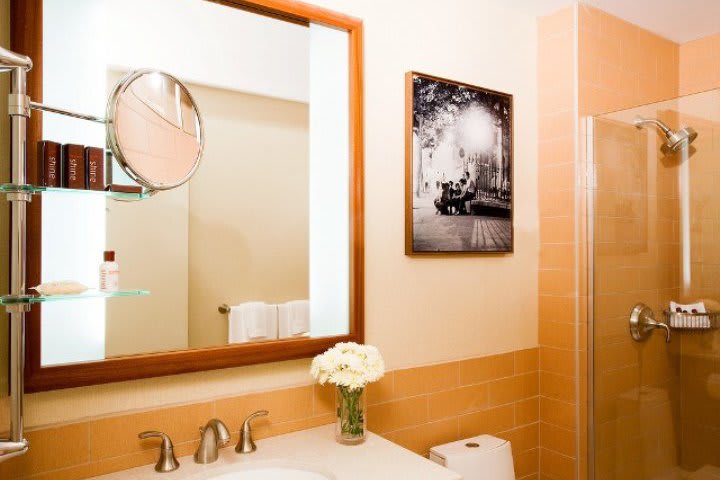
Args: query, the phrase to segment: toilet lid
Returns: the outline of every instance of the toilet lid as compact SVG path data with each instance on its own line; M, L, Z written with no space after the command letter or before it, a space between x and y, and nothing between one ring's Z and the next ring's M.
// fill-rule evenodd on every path
M490 435L482 435L437 446L431 448L431 452L445 459L465 455L475 454L479 452L485 452L499 448L507 444L507 441Z

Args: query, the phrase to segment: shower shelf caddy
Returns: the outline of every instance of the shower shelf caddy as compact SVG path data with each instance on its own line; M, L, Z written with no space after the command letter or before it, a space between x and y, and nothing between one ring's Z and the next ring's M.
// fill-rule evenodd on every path
M0 440L0 463L27 452L30 446L23 434L23 406L25 354L25 315L35 303L54 301L144 295L150 294L144 290L130 290L114 292L89 291L82 294L45 296L28 294L26 283L26 255L27 204L32 201L33 195L49 191L76 192L106 196L116 200L139 200L150 196L153 192L134 194L120 192L88 191L65 189L53 189L27 184L27 123L31 109L61 114L75 118L106 124L106 119L32 102L27 94L27 73L32 67L32 59L0 47L0 73L10 73L10 93L8 97L8 114L10 118L10 145L11 183L0 185L0 194L5 194L10 204L11 214L10 249L10 294L0 297L0 303L9 315L10 331L9 379L10 401L10 423L9 438Z
M684 330L708 330L720 328L720 312L695 313L675 312L665 309L664 313L668 326L673 329Z

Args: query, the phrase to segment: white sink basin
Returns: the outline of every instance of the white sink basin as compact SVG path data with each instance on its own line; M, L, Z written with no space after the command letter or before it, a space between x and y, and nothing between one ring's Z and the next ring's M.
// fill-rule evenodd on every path
M175 471L158 475L151 464L127 470L93 478L93 480L392 480L400 479L420 480L462 480L459 475L429 460L400 447L368 431L366 441L360 445L350 446L341 445L335 441L335 424L328 424L313 428L259 440L257 451L249 455L237 455L232 447L221 450L217 462L207 465L195 464L192 456L180 458L181 467Z
M254 464L250 463L246 465L235 467L231 469L225 469L209 472L202 477L198 476L198 480L240 480L336 480L335 476L329 473L316 468L302 465L285 464L277 463L262 463Z

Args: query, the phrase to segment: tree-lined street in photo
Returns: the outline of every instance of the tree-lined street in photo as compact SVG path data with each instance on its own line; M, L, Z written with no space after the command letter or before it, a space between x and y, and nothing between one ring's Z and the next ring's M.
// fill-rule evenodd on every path
M430 78L414 74L413 81L412 208L413 228L413 252L463 252L470 251L505 252L512 250L512 98L508 95Z

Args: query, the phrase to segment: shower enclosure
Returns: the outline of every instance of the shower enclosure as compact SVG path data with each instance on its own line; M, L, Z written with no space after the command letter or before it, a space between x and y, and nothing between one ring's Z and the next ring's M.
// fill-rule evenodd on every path
M589 319L589 473L594 480L720 479L720 324L713 312L720 311L720 89L630 109L587 119L587 160L589 185L587 196ZM670 303L703 304L678 308L688 310L687 315L670 312ZM631 335L630 321L633 310L636 336Z

